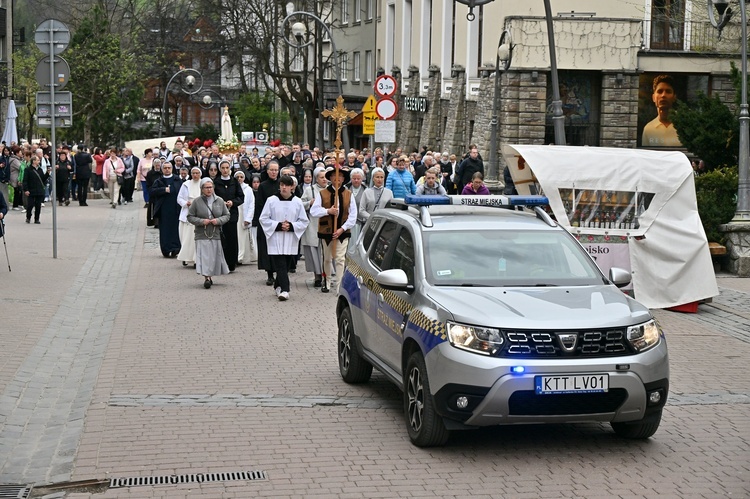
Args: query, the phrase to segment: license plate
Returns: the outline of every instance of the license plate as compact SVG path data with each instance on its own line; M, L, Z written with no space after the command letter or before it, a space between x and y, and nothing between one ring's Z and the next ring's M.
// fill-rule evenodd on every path
M535 394L555 394L578 393L599 393L608 392L609 384L608 374L589 374L585 375L569 375L535 376Z

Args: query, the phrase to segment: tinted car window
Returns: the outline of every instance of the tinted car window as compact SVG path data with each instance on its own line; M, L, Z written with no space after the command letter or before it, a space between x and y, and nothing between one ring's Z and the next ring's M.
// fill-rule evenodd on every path
M404 228L400 232L394 253L390 263L388 266L391 269L402 269L406 274L410 284L414 284L414 269L415 261L413 240L411 234Z
M366 229L365 234L363 238L363 246L367 251L375 235L376 230L380 223L380 217L375 219L371 220Z
M383 226L376 238L370 253L370 260L378 269L383 270L383 264L394 241L400 226L394 222L388 221Z

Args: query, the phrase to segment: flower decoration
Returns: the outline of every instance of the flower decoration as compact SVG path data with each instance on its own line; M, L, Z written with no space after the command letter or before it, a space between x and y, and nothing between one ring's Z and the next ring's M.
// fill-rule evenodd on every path
M220 136L217 142L216 142L219 148L219 151L225 153L233 153L239 151L240 144L235 133L230 138L226 138L222 136Z

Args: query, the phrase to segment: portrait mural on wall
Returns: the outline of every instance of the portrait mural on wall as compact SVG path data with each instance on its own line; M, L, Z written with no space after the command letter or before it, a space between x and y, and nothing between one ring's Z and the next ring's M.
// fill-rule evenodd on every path
M638 147L651 148L677 148L682 147L677 131L672 122L671 115L674 105L678 101L689 103L694 101L699 93L708 94L709 84L709 77L705 75L645 73L639 77L638 133Z

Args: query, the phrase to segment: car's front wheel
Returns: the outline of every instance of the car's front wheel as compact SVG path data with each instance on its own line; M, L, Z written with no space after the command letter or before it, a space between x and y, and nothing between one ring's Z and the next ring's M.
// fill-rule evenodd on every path
M348 383L363 383L368 381L371 377L373 366L363 358L359 354L356 347L353 324L350 310L348 307L341 311L338 322L338 357L340 373L344 381Z
M434 401L430 390L428 377L425 362L421 352L417 351L412 354L407 363L406 373L404 383L404 395L405 415L409 437L414 444L420 447L440 446L446 442L449 436L449 432L445 427L442 419L437 413L434 406Z
M654 435L660 424L662 414L662 410L650 415L639 421L629 422L612 422L611 425L616 434L621 437L629 439L647 439Z

